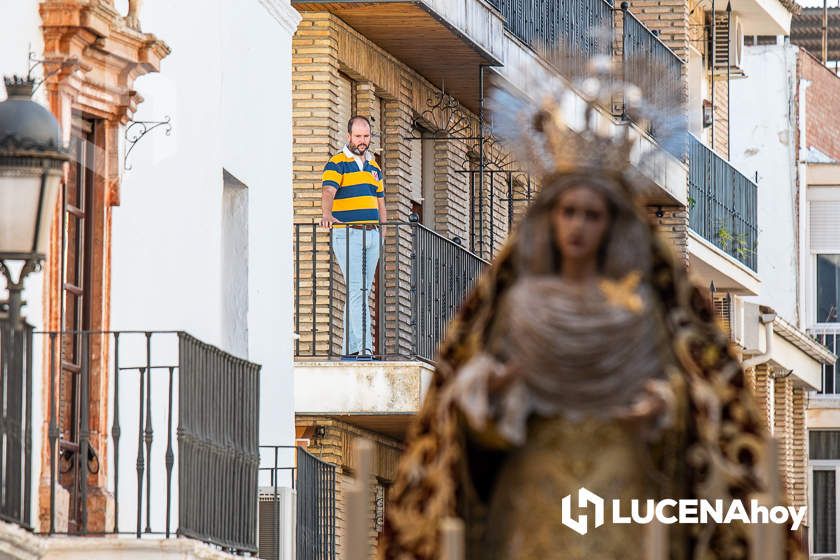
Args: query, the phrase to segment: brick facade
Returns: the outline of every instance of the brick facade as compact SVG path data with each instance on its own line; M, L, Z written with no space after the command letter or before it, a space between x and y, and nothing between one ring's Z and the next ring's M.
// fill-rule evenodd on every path
M836 160L840 160L840 128L836 125L840 117L840 78L820 63L817 59L807 52L800 48L798 58L798 68L799 78L809 81L805 96L806 128L806 145L802 148L809 149L814 148Z
M653 221L657 226L657 230L661 236L667 240L674 251L675 258L682 263L687 269L688 265L688 231L689 227L688 222L689 218L687 209L683 206L678 205L670 206L664 206L654 205L647 208L649 219Z
M382 500L396 475L397 464L402 448L401 444L395 440L332 418L316 416L298 416L296 420L296 429L299 437L311 432L315 425L325 428L325 437L317 439L309 439L305 449L325 462L336 465L336 535L337 555L339 559L345 558L344 549L344 532L346 524L346 510L344 490L353 479L354 473L354 463L353 446L358 439L367 439L375 445L371 469L370 491L371 501L368 516L371 557L373 557L381 529L381 524L385 506Z

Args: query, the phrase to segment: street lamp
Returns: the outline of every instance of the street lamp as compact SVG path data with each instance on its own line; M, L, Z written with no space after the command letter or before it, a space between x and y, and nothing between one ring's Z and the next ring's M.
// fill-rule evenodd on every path
M13 327L17 329L22 305L21 295L24 277L39 267L49 247L49 233L57 195L63 175L62 165L69 159L62 147L60 127L56 119L46 108L31 100L35 81L14 77L4 78L8 99L0 103L0 271L5 276L9 295L9 318ZM11 260L23 262L16 281L8 264Z

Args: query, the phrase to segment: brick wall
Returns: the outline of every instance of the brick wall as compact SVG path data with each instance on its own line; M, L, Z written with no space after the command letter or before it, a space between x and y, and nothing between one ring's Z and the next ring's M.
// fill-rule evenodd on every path
M396 475L396 468L402 448L401 444L395 440L328 417L312 416L297 416L296 421L296 430L299 435L311 430L316 425L325 428L326 436L318 440L310 440L306 448L309 452L325 461L336 465L336 530L337 556L339 560L346 557L344 553L346 514L344 490L353 479L354 465L353 447L356 440L362 438L370 440L375 445L371 471L370 489L371 499L368 512L369 524L369 534L372 558L379 535L377 516L381 520L382 508L377 511L376 496L385 493Z
M837 125L840 120L840 78L826 68L815 58L800 48L798 58L798 68L799 78L807 80L811 83L806 91L805 107L806 117L806 149L814 147L834 159L840 159L840 129Z
M657 230L661 236L669 242L674 252L676 258L683 263L686 268L688 267L688 252L687 248L688 230L689 229L688 222L689 218L687 209L683 206L660 206L657 205L648 207L648 216L657 226ZM661 217L656 215L661 211Z
M778 466L782 487L789 504L798 507L807 505L807 470L808 466L806 417L807 399L806 391L790 377L778 377L770 381L768 364L762 364L746 372L747 385L754 394L766 426L773 426L773 435L778 445Z
M659 32L660 39L672 49L678 55L685 61L688 55L689 33L689 0L630 0L630 12L650 29Z

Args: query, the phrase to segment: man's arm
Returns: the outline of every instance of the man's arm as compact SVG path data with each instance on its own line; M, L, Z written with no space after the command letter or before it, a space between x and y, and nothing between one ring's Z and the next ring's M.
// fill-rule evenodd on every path
M330 186L325 186L322 190L322 200L321 204L322 212L322 218L320 224L322 227L331 228L333 224L339 221L333 217L332 211L333 201L338 190Z
M380 223L387 222L387 212L385 204L385 201L384 197L378 197L377 200L379 213L379 217Z

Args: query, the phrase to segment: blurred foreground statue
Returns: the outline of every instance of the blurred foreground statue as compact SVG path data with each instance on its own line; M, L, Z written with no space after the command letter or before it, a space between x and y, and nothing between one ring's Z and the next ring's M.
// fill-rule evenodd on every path
M546 88L533 102L496 90L493 129L503 136L524 166L540 170L542 189L505 247L464 304L441 344L436 371L422 408L407 437L407 446L390 493L380 558L433 560L441 556L441 521L454 516L464 521L467 559L645 560L649 559L698 560L798 558L798 541L787 526L750 525L741 522L667 525L613 524L610 514L600 527L589 508L587 534L572 530L563 519L578 519L578 510L562 511L565 496L576 502L583 487L610 503L619 498L629 516L630 499L740 500L765 498L777 475L770 444L755 402L726 336L716 325L713 307L706 293L692 285L668 246L658 238L638 200L641 180L629 166L631 140L627 133L605 132L594 105L600 96L611 97L616 91L599 86L596 75L581 83L591 100L574 134L563 102L564 87Z

